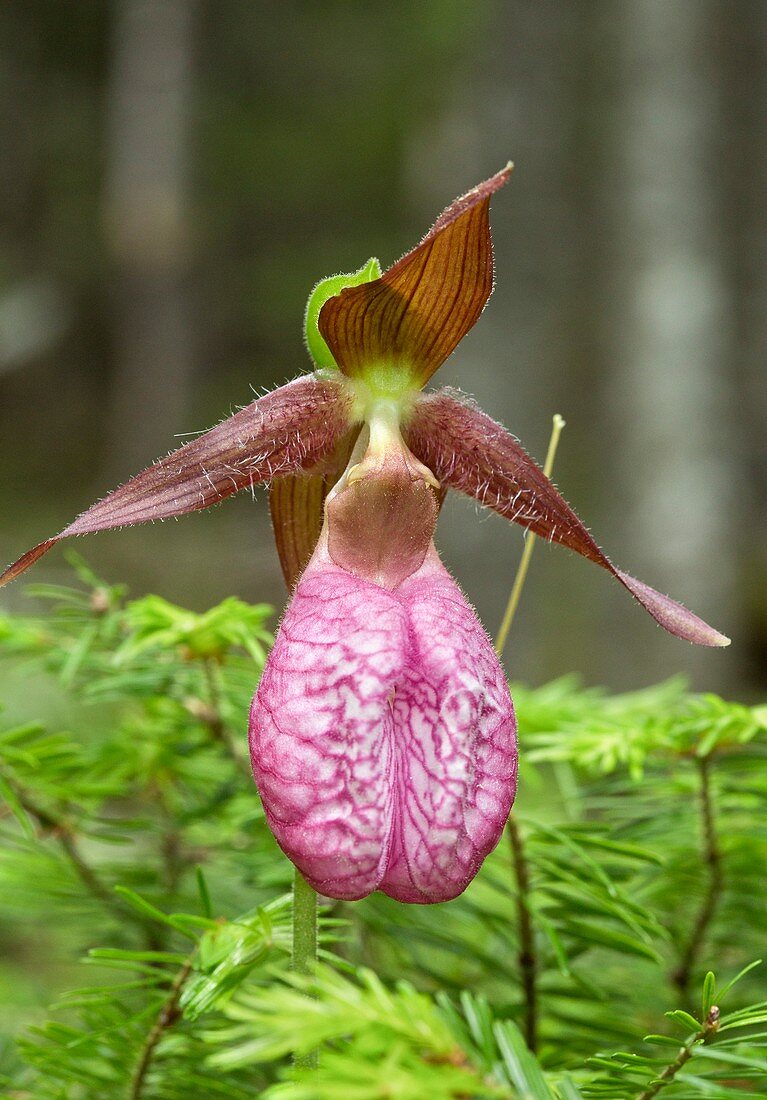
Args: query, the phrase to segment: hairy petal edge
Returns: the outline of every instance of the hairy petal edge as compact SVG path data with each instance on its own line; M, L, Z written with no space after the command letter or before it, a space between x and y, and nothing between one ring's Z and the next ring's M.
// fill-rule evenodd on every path
M730 640L680 604L618 569L598 546L582 522L551 482L511 434L462 395L446 389L419 398L404 432L406 442L416 457L428 466L443 485L462 491L489 508L545 538L565 546L600 565L618 579L659 624L671 634L696 644L716 647L728 645Z
M64 537L164 519L207 508L238 491L294 471L310 469L332 454L351 426L351 400L345 393L341 380L307 374L257 400L151 466L89 508L59 534L35 546L0 574L0 587L16 578Z

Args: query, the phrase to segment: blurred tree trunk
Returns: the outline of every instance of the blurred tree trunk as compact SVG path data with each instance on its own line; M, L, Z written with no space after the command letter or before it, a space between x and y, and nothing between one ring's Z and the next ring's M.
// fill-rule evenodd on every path
M726 279L717 161L723 122L714 47L717 32L714 4L676 4L655 0L619 0L612 6L617 68L613 124L614 170L606 182L606 198L613 194L611 239L615 248L606 265L607 343L615 363L607 406L610 421L617 428L615 481L626 552L617 558L631 571L680 598L726 632L737 633L733 531L741 507L726 378L732 350L731 304ZM650 646L641 671L649 677L668 674L669 650ZM691 672L705 668L710 681L711 655L699 650L684 663ZM721 655L717 681L728 657Z
M186 429L194 367L193 319L188 286L189 218L189 121L192 81L194 0L118 0L115 6L107 180L105 207L109 243L113 260L115 368L112 396L109 472L120 479L173 446L173 435Z
M446 363L439 380L463 382L542 458L551 414L560 410L568 421L554 478L619 564L687 603L726 632L741 635L735 531L745 506L739 487L744 478L728 384L735 342L719 152L727 134L718 51L718 7L713 0L684 5L655 0L619 0L577 6L554 0L541 6L517 2L493 9L492 47L476 59L476 70L456 80L453 108L416 143L416 174L436 187L432 165L446 163L470 182L511 155L518 166L508 190L495 200L494 231L499 262L499 286L482 324L459 351L461 374ZM573 665L573 638L585 637L576 662L584 677L627 687L680 670L723 691L734 679L740 654L690 650L641 622L639 613L604 577L562 554L541 550L510 643L513 674L535 680L564 671ZM441 538L490 629L495 628L519 547L507 532L452 522L449 507ZM756 360L756 322L751 320L752 360Z
M748 522L732 535L743 568L739 594L746 616L746 632L739 649L747 686L762 691L767 658L767 432L767 176L767 6L760 0L745 0L720 6L718 36L721 51L721 86L726 90L724 127L720 151L723 173L721 177L729 275L734 297L734 338L732 379L736 393L742 395L737 412L737 452L742 465Z
M454 180L470 184L511 157L517 166L508 186L492 204L498 285L482 322L440 372L439 381L465 387L492 414L509 426L538 460L543 462L553 413L560 412L567 421L553 478L583 516L601 530L595 511L606 454L593 440L597 404L591 399L604 368L594 323L599 307L600 236L598 203L601 193L604 63L599 32L602 14L597 5L574 5L559 1L539 5L517 2L494 6L475 70L456 83L451 111L417 143L419 175L433 181L433 165L448 163ZM590 637L590 643L577 650L577 668L590 681L605 675L597 627L603 606L621 597L599 572L561 550L540 546L507 649L507 664L513 676L538 682L573 669L573 637ZM472 509L463 506L464 523L452 518L460 506L449 500L439 542L491 632L498 628L522 548L521 530L496 523L476 524ZM432 187L444 196L451 188L437 180Z

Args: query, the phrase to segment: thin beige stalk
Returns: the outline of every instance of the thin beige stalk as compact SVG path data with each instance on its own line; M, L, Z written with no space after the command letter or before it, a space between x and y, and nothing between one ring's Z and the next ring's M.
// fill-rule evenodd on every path
M523 551L504 615L495 643L495 649L498 656L502 656L511 626L518 606L528 570L531 557L537 536L532 532L528 532ZM554 414L552 422L552 429L543 471L548 478L551 474L561 432L566 423L560 414Z

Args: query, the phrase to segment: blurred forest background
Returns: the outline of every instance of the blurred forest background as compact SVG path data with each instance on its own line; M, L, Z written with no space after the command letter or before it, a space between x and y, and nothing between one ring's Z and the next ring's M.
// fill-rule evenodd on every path
M8 561L183 438L310 366L301 344L303 306L315 281L378 255L386 266L416 242L446 203L512 158L517 172L492 206L498 286L482 320L437 379L464 387L543 459L553 412L568 420L554 477L617 563L692 607L735 640L728 652L697 651L661 634L602 572L559 549L540 549L507 656L513 677L538 683L570 670L622 690L684 671L696 687L750 697L764 687L767 646L767 416L766 351L767 5L761 0L432 0L347 3L342 0L8 0L0 6L0 505L3 559ZM263 493L175 523L89 538L77 547L103 576L197 609L231 594L281 607L285 599ZM522 544L522 533L454 498L440 522L439 547L492 633L497 629ZM36 579L71 580L60 551L39 566ZM3 594L3 607L30 609L18 584Z

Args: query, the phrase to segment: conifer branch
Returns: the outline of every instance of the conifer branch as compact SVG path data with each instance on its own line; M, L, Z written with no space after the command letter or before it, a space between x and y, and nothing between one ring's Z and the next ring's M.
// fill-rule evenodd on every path
M672 980L683 999L687 1000L692 977L709 928L719 903L724 885L724 871L715 818L714 800L711 787L711 755L705 755L696 759L700 781L699 798L702 844L702 858L706 868L708 880L704 896L689 938L684 947L679 964L672 974Z
M130 913L84 858L81 853L70 824L66 819L39 805L30 793L3 769L3 780L13 792L20 806L37 824L40 829L55 839L67 858L73 870L88 892L98 901L114 912L121 919Z
M666 1067L658 1077L653 1080L650 1085L637 1096L636 1100L652 1100L663 1089L668 1086L693 1055L695 1047L701 1042L708 1042L712 1039L719 1027L720 1013L718 1006L712 1006L701 1028L690 1037L681 1048L675 1060Z
M190 956L173 981L168 996L164 1002L156 1019L144 1042L130 1085L129 1100L139 1100L144 1094L144 1087L158 1046L163 1036L180 1019L179 999L184 986L192 970L193 956Z
M517 887L516 898L518 932L520 945L518 957L524 1002L523 1033L528 1047L533 1054L537 1048L538 1012L537 975L538 966L534 930L529 906L530 882L529 869L522 836L513 811L507 821L506 830L510 845Z

